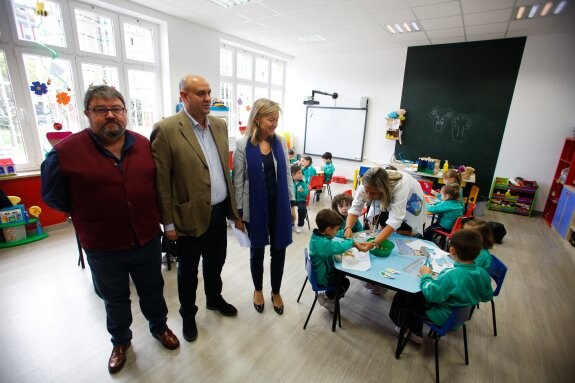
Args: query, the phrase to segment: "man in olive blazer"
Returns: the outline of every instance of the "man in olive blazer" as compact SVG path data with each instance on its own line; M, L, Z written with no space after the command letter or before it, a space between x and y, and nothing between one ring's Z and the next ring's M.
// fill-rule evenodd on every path
M177 114L156 123L151 137L153 154L157 167L157 188L162 225L169 240L177 240L178 270L178 290L181 307L180 312L183 318L183 335L186 340L193 341L197 336L195 317L198 309L196 305L197 274L200 257L202 258L206 307L211 310L216 310L227 316L234 316L238 313L235 307L225 301L221 295L222 283L220 275L226 258L227 236L226 217L235 220L238 228L243 228L243 224L239 218L229 172L229 149L227 128L224 120L209 115L211 100L211 90L207 81L198 75L186 75L180 82L180 95L185 107Z

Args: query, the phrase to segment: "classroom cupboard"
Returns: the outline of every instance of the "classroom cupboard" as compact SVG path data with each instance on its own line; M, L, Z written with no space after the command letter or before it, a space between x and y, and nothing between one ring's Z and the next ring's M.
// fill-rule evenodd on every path
M575 167L571 165L575 164L575 138L567 138L565 142L556 168L554 174L550 189L543 212L543 217L548 225L552 225L558 206L559 199L562 194L563 185L575 185Z
M557 206L552 223L552 225L557 232L565 239L570 239L573 229L573 225L575 213L575 188L567 184L562 190Z

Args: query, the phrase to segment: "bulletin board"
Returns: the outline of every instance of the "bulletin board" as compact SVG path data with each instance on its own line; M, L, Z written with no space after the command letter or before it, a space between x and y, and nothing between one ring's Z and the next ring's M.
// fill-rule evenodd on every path
M309 106L306 109L306 121L304 145L304 153L310 155L315 155L320 156L326 152L330 152L334 158L337 158L356 161L362 161L367 117L367 108L349 108Z

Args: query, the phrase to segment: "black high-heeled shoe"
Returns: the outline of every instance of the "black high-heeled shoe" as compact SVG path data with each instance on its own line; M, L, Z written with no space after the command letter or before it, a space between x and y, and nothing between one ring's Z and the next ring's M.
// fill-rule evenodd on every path
M256 304L255 301L255 290L254 293L254 300L253 305L255 309L258 313L262 313L264 311L265 303L265 302L261 304Z
M275 306L273 299L273 291L271 297L272 303L272 307L273 305L274 310L278 315L282 315L284 311L284 307L283 305L279 306Z

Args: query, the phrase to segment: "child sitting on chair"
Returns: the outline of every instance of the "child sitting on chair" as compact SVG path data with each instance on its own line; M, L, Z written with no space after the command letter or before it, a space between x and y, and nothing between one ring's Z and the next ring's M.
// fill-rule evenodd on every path
M299 166L298 160L297 160L295 152L293 148L291 148L288 150L290 165L298 164Z
M307 216L306 199L309 192L308 185L303 179L303 174L300 165L291 165L291 174L293 179L294 185L294 189L296 197L296 202L298 210L298 221L297 226L293 226L296 233L301 233L301 229L304 225L306 216Z
M325 152L322 156L322 158L324 162L324 164L321 169L323 170L324 183L328 183L330 182L332 177L335 170L335 168L332 162L332 154L329 152ZM320 201L319 200L321 196L322 190L316 190L315 197L314 197L316 201Z
M341 297L350 286L350 281L336 270L334 263L334 256L345 252L353 247L361 251L367 251L366 244L357 242L350 238L343 240L333 240L343 221L340 215L334 211L329 209L323 209L317 213L316 220L317 229L314 229L309 244L309 254L318 285L327 286L332 286L339 285L338 295ZM334 310L336 293L333 291L318 293L318 302L332 313Z
M317 174L316 170L315 169L312 165L312 158L309 156L305 156L301 158L300 163L304 177L305 182L309 185L311 177Z
M332 209L339 214L343 221L336 235L336 237L344 238L344 234L346 227L346 222L349 208L350 208L353 201L353 197L348 194L343 193L337 195L333 198L332 205ZM351 229L353 233L363 231L363 226L359 220L359 218Z
M459 201L460 196L459 187L455 184L441 186L441 197L436 204L432 204L426 203L426 208L427 212L437 214L439 215L439 219L426 228L423 234L424 239L432 241L435 233L434 229L440 229L447 232L451 231L457 219L463 215L463 207Z
M322 169L324 173L324 181L325 183L329 183L334 173L335 169L335 168L332 162L332 154L329 152L325 152L322 156L323 162L324 160L324 166L323 164Z
M493 248L494 242L493 235L490 227L486 221L472 217L468 218L463 218L463 228L477 231L481 235L483 242L483 247L480 253L475 260L474 263L489 272L490 266L491 266L492 256L489 249Z
M400 331L400 325L408 328L408 339L420 345L423 341L422 333L423 323L414 314L427 319L439 326L443 325L455 308L476 305L480 302L490 301L494 295L491 285L491 278L485 270L474 263L483 246L481 236L475 230L462 229L453 234L451 241L450 254L454 261L454 268L447 268L440 272L435 279L431 276L432 269L424 264L419 271L421 277L420 284L421 292L414 294L399 291L395 296L390 309L389 315L396 326L396 331Z
M444 185L453 186L457 186L459 189L459 202L463 207L465 203L463 195L462 179L460 173L454 169L450 169L443 173L442 178ZM431 192L439 201L442 199L441 193L432 189Z

